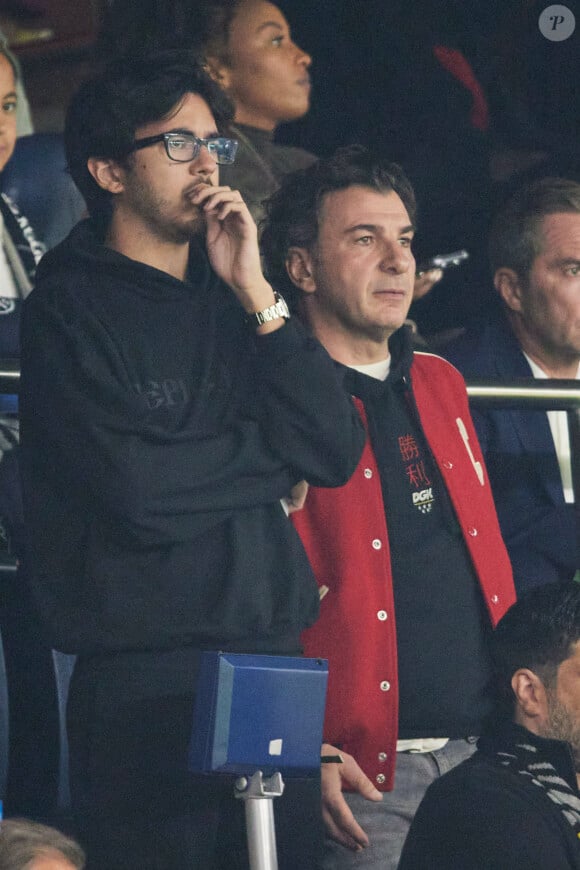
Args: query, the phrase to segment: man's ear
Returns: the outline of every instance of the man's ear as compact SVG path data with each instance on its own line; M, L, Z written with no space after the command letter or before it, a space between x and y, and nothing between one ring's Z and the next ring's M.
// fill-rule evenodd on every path
M512 311L519 312L522 307L522 290L520 280L518 275L513 269L505 267L501 267L495 272L494 279L494 284L505 305Z
M535 732L537 726L542 727L548 721L548 700L546 688L538 675L528 668L520 668L512 676L511 684L516 700L515 718L519 722Z
M305 293L314 293L317 289L313 274L312 258L309 251L306 248L292 247L287 251L286 261L286 270L292 282Z
M87 162L87 166L88 170L98 185L105 190L113 194L123 193L124 188L123 177L124 173L118 163L111 159L98 158L90 157Z
M227 92L230 85L230 76L228 66L221 60L213 55L206 58L205 65L206 71L209 75L219 86L223 90Z

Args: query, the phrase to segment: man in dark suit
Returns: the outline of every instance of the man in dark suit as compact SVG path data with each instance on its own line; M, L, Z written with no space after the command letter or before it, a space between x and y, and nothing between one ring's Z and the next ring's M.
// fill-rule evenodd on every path
M565 179L547 178L520 189L501 210L491 231L490 257L495 287L500 295L505 316L474 335L463 338L448 348L446 355L467 378L510 379L522 377L580 379L580 184ZM516 588L519 592L543 582L572 579L580 566L580 513L574 499L567 420L565 412L487 410L473 415L492 485L500 523L513 565Z

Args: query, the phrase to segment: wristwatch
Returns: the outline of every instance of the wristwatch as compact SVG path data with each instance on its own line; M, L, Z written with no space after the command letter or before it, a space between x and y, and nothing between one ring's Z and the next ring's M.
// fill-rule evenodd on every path
M254 325L260 326L264 324L280 318L286 319L290 319L290 312L287 303L281 295L276 292L274 294L275 302L276 303L260 311L248 315L248 321Z

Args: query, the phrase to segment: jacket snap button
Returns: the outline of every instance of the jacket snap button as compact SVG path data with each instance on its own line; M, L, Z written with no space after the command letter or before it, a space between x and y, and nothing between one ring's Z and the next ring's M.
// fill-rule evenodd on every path
M372 541L372 545L375 550L380 550L382 547L382 543L379 539L375 539Z
M365 478L370 479L373 477L373 473L372 469L368 468L365 468L364 473Z
M378 774L376 778L377 783L382 784L385 782L386 778L384 774Z
M381 752L378 754L378 758L379 762L386 762L387 758L387 753L385 752Z
M379 610L377 614L379 621L385 621L387 620L388 616L387 612L383 610Z
M477 536L478 534L478 532L476 528L471 528L468 530L468 534L473 537Z
M388 681L382 681L380 685L381 691L386 692L390 690L391 686L390 682Z

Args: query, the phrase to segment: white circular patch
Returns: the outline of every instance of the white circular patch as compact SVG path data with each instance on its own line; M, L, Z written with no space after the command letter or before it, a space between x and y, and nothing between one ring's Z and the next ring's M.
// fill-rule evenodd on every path
M563 41L569 38L573 33L575 29L575 17L572 11L567 7L563 5L552 5L543 10L539 17L538 24L540 30L543 36L549 40L554 42Z

